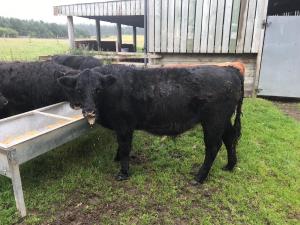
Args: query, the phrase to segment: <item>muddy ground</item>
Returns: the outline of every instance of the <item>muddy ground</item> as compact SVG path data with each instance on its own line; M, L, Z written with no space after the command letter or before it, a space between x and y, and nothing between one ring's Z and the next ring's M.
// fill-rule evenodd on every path
M300 100L298 101L289 102L285 101L274 101L274 104L279 108L287 115L292 117L299 121L300 121Z

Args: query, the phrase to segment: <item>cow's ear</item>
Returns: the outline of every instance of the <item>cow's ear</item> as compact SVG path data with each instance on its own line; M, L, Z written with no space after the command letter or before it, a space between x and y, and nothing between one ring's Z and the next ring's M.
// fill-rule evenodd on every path
M76 85L77 81L77 76L64 76L57 79L57 80L60 85L67 88L74 89Z
M101 82L103 87L105 88L110 86L116 82L116 78L111 75L104 75L106 76L101 76Z
M55 77L61 77L66 75L66 73L59 71L55 71L54 73Z
M68 76L75 75L80 73L80 71L76 70L71 70L67 72L57 71L55 71L55 77L60 78L58 77Z

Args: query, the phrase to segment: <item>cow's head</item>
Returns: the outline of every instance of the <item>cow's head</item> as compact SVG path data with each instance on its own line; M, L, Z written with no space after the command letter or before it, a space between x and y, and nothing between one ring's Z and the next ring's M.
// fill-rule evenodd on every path
M79 110L81 107L81 105L78 99L79 99L79 97L75 90L72 88L70 88L61 84L62 83L58 82L63 88L63 91L66 97L70 104L70 106L72 109ZM64 72L56 71L56 77L58 77L58 79L62 77L68 76L69 77L74 76L78 76L79 72L78 70L74 70L66 73Z
M92 125L95 123L96 119L97 110L96 106L97 98L101 97L101 93L104 93L105 89L113 84L117 80L113 76L109 75L104 75L98 72L91 70L87 69L74 76L65 76L58 79L58 82L62 85L64 89L71 90L75 93L76 102L79 103L82 109L83 116L88 119L89 124Z
M3 96L1 92L0 93L0 109L4 108L8 103L8 100Z

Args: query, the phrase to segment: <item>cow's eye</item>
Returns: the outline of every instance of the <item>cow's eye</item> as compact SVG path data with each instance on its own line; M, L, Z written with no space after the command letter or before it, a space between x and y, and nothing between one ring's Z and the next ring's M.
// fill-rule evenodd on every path
M97 94L101 92L100 88L96 88L96 90L95 90Z

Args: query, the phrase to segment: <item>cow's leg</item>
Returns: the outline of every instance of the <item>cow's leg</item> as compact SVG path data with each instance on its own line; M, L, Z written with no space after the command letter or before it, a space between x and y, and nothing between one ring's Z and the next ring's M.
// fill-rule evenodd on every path
M119 154L120 151L118 146L116 154L114 158L115 163L116 162L120 162L120 152ZM131 153L130 157L131 159L135 159L137 156Z
M236 133L231 123L231 121L228 121L225 131L223 135L223 141L226 147L227 151L228 161L227 165L222 169L226 170L230 170L229 171L233 170L237 162L236 149L236 145L238 137L236 137Z
M210 170L220 148L221 148L222 142L222 137L224 130L224 123L223 123L216 121L209 123L203 124L204 135L205 149L205 158L203 163L197 175L196 174L196 179L199 183L203 183L203 182L207 177Z
M130 131L126 132L117 132L117 138L119 147L118 148L120 163L121 167L120 171L117 176L116 179L119 180L119 181L128 179L129 175L129 156L130 154L132 141L133 131Z
M117 152L114 159L115 162L119 162L120 160L120 151L118 146L117 151Z

